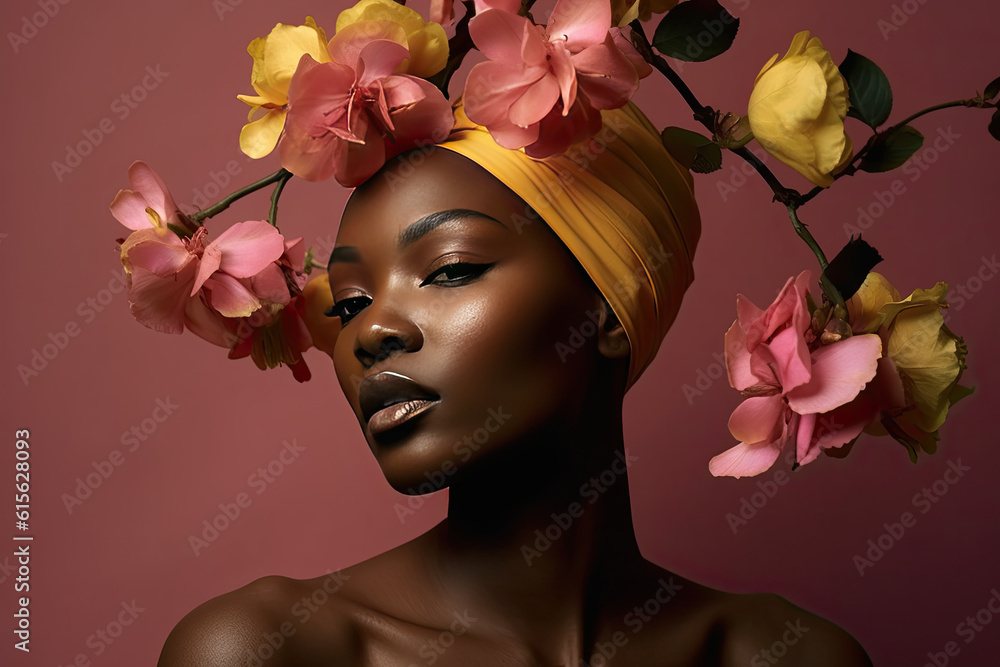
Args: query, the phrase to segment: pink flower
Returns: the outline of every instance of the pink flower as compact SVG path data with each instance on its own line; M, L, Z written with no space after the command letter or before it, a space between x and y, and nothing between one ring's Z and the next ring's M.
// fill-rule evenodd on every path
M286 305L278 309L263 311L263 322L246 327L244 323L252 320L243 320L238 326L237 331L247 332L246 336L240 337L230 351L229 359L237 359L250 356L259 369L264 370L283 364L288 365L297 381L306 383L311 377L311 373L305 361L302 353L314 344L303 317L305 306L303 298L300 293Z
M281 268L275 264L286 248L278 230L262 220L236 223L211 243L206 243L207 230L202 226L190 237L180 237L172 231L159 227L139 229L122 242L121 260L126 270L130 310L139 322L158 331L180 334L184 328L191 300L201 292L207 306L224 317L248 316L270 300L287 303L289 298Z
M875 375L882 348L880 338L875 334L851 336L824 346L811 330L806 295L811 276L810 271L803 271L798 277L788 279L775 301L763 312L741 294L737 301L738 318L726 335L726 360L730 384L748 397L732 414L729 421L730 432L742 442L709 461L712 475L751 476L767 470L777 459L784 444L794 436L797 462L802 465L813 461L822 448L838 447L856 438L871 419L870 406L860 404L839 414L845 423L838 422L837 415L823 415L852 402Z
M444 26L449 26L454 20L454 0L431 0L429 15L430 21L438 23Z
M390 23L383 26L386 34L372 33L370 28L378 22L363 22L338 32L329 47L333 62L319 63L307 54L303 55L289 85L289 109L279 147L282 166L305 180L322 180L333 176L345 187L357 186L378 170L389 158L410 148L444 138L454 123L450 104L436 87L426 80L411 75L394 73L399 65L409 57L409 49L391 38Z
M484 10L469 22L470 34L477 47L490 60L473 66L466 81L465 108L470 120L485 126L500 146L513 149L524 147L528 155L539 158L561 152L574 143L592 136L602 126L598 110L622 107L638 88L639 79L649 74L652 69L635 50L620 28L611 28L611 6L602 0L558 0L546 26L540 26L515 13L519 4L510 0L483 0Z
M118 221L129 229L136 230L173 225L193 231L195 227L179 209L161 178L145 162L135 161L130 165L129 172L130 189L123 189L119 191L110 206L111 213Z
M288 365L299 382L310 380L311 374L301 354L314 344L303 320L302 293L307 277L304 271L305 250L301 237L284 242L284 253L262 271L249 279L251 289L261 302L261 307L248 316L235 318L223 316L212 307L211 295L203 291L190 300L185 311L185 324L189 330L208 341L230 350L229 359L238 359L250 356L260 369L274 368L284 363Z

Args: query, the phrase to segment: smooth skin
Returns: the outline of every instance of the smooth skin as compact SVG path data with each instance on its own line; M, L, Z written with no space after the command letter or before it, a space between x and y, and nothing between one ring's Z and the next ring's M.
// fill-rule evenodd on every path
M255 665L282 666L602 666L760 665L859 666L871 664L860 644L842 629L771 594L730 595L684 579L642 558L633 530L622 422L629 349L625 332L579 264L554 234L518 197L479 166L446 149L434 148L402 155L354 192L344 214L329 274L336 312L344 322L331 352L340 385L389 484L410 495L432 475L449 488L448 517L416 539L345 570L311 580L267 577L207 602L188 614L168 636L158 667ZM362 418L357 381L385 369L404 374L442 397L435 408L375 438ZM596 330L573 354L565 354L571 328L596 319ZM441 223L399 246L400 232L428 216Z

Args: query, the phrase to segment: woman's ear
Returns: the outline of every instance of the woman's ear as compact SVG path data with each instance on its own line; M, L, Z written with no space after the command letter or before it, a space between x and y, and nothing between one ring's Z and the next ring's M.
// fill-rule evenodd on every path
M598 348L602 355L612 359L627 358L630 352L630 346L627 336L623 327L604 296L599 296L602 303L602 312L598 327Z

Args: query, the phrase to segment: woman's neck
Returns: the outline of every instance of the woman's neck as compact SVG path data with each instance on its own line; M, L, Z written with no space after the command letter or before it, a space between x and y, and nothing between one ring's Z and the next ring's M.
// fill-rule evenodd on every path
M571 635L586 626L615 580L634 573L644 563L634 535L626 471L635 460L624 451L620 407L595 411L573 423L535 434L530 440L498 453L468 470L449 487L449 517L429 532L432 567L439 567L455 599L489 602L485 606L510 612L505 616L533 628L561 626Z

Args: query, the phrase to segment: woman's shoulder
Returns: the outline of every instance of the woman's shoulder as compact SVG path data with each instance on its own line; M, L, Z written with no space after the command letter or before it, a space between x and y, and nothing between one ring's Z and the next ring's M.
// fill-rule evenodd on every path
M715 664L725 667L738 665L754 667L772 665L780 661L786 665L807 665L811 667L870 667L872 663L859 642L836 624L799 607L782 597L771 593L731 593L711 588L664 571L659 581L668 583L674 593L671 601L677 600L675 611L686 620L684 634L700 645L695 650L699 655L698 664ZM677 620L661 613L663 624L675 625ZM664 650L668 648L670 632L663 632Z
M834 623L799 607L782 597L772 593L730 595L724 606L723 624L725 641L721 665L771 665L781 660L783 664L822 667L871 667L872 663L860 643L846 631Z
M334 664L353 664L351 655L353 636L344 600L338 595L347 577L341 572L335 572L314 579L299 580L281 576L266 576L238 589L207 601L186 615L169 634L157 663L157 667L177 667L195 665L202 667L221 667L235 664L280 666L321 664L331 666L330 656L343 656L343 662ZM324 655L322 663L314 661L314 656Z

